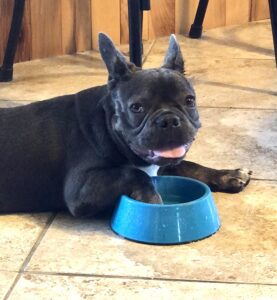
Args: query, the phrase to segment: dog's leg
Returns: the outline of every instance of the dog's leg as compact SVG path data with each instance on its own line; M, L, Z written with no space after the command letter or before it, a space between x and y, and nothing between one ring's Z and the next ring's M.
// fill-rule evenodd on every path
M140 201L152 203L162 203L161 197L156 191L151 179L145 172L137 169L126 167L102 170L91 170L87 169L83 170L78 168L71 170L66 180L64 188L64 196L66 204L71 214L77 217L86 216L91 216L110 208L115 205L120 196L124 194Z
M183 176L192 178L197 179L205 183L210 187L212 191L216 191L232 193L236 193L242 191L247 185L249 183L252 172L246 169L225 170L219 170L208 168L192 162L186 161L182 161L179 165L163 167L159 168L158 175L168 175Z

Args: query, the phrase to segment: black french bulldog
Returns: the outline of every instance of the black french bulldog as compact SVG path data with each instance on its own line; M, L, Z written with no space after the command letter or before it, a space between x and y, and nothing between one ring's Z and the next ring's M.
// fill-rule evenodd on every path
M0 213L51 211L68 209L73 216L91 216L114 205L120 195L126 194L138 200L153 203L162 203L161 198L153 185L147 170L159 168L158 174L185 176L195 178L207 183L213 191L239 192L248 184L251 172L243 169L231 170L214 170L183 160L193 141L200 126L194 91L190 83L184 76L184 63L179 46L174 35L170 37L169 47L162 68L143 70L128 62L105 34L99 34L100 51L109 73L108 85L88 89L73 95L68 95L19 107L0 109Z

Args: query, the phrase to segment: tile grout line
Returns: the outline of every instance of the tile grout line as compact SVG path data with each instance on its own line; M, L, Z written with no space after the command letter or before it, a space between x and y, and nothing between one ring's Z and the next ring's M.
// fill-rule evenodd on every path
M29 252L27 256L23 262L18 272L16 273L18 273L3 299L3 300L7 300L11 294L16 285L24 272L25 272L25 269L30 261L34 253L38 247L40 243L43 238L54 220L56 216L56 213L53 213L48 219L44 227L41 231L36 241Z
M214 61L215 60L217 59L222 61L233 60L246 60L261 61L272 62L274 67L275 65L275 59L273 58L261 58L243 57L236 57L218 56L213 56ZM197 59L204 58L202 59L209 58L211 57L209 55L195 56L185 56L185 54L184 54L186 62L187 61L189 61L191 59ZM187 47L186 50L189 50ZM182 45L179 46L182 47ZM156 53L152 54L155 55L155 54Z
M118 279L139 280L159 281L180 282L205 283L226 284L230 284L230 285L234 284L249 285L270 286L277 286L277 284L271 283L267 283L245 282L235 282L208 280L184 279L176 278L166 278L160 277L162 278L154 277L133 276L113 275L89 274L85 273L81 273L61 272L57 272L29 271L25 271L22 273L29 274L37 275L56 276L65 276L70 277L68 276L82 277L89 278L87 277L97 278Z
M228 59L235 60L246 60L263 61L272 61L274 64L275 60L274 58L263 58L245 57L236 57L218 56L214 56L213 59L230 60ZM186 60L193 58L193 59L200 58L210 58L210 56L206 56L202 55L204 56L186 56Z
M149 48L149 49L145 55L142 60L142 68L145 63L148 57L151 53L151 52L154 47L156 43L156 39L154 39Z
M253 178L255 177L251 178L251 181L264 181L273 182L277 182L277 179L272 179L258 178Z
M202 108L207 109L205 108L212 109L226 109L243 110L248 110L273 111L277 111L277 108L273 108L253 107L243 107L225 106L214 106L202 105L198 105L197 108ZM29 101L25 100L1 100L0 98L0 101L5 102L14 102L18 103L23 102L27 102L26 104L37 102L40 102L45 100L49 100L50 99L38 100L33 100ZM16 107L18 106L13 106ZM1 106L0 108L2 108Z
M210 106L202 105L198 105L197 108L202 108L207 109L205 108L212 109L227 109L232 110L230 109L237 110L246 110L267 111L273 111L271 112L277 111L277 108L262 108L246 107L239 107L223 106Z

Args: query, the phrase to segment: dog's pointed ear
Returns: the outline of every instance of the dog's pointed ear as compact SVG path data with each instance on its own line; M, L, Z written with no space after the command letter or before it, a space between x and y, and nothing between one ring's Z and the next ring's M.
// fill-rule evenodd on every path
M165 56L164 62L162 68L165 68L175 70L181 72L179 73L184 73L185 71L184 64L184 60L181 52L180 47L175 35L173 34L171 34L169 42L169 46L167 52Z
M99 48L102 58L106 65L107 69L109 73L109 81L117 81L126 79L131 73L131 70L130 65L126 60L122 53L118 51L110 38L106 35L102 33L100 33L98 37L99 39Z

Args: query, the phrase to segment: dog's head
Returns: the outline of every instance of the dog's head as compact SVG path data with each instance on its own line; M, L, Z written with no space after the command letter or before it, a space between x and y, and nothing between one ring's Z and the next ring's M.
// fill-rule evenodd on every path
M165 57L163 66L160 68L143 70L130 63L128 63L124 57L115 47L111 40L105 34L99 34L99 46L102 57L107 67L109 74L108 86L112 100L110 104L113 111L111 121L113 129L122 142L128 147L138 156L149 163L153 164L162 165L174 164L179 162L183 159L191 144L200 126L199 117L197 109L194 89L184 75L184 63L179 45L174 35L170 36L169 47Z

